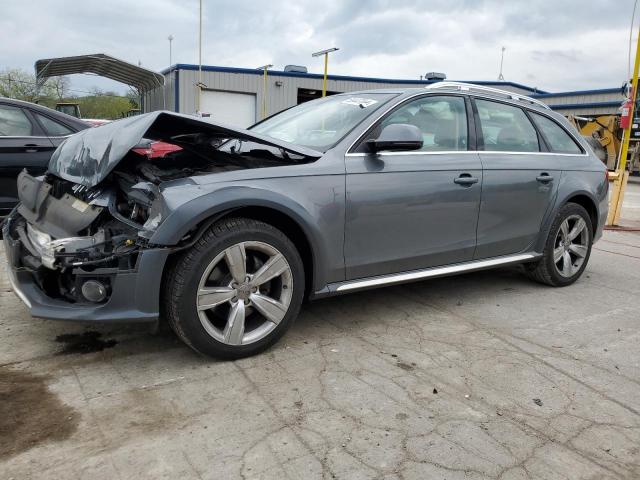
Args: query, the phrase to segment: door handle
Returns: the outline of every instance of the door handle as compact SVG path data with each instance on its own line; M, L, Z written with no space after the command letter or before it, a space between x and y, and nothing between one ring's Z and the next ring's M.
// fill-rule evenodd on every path
M552 181L553 181L553 177L551 176L547 173L541 173L540 175L536 177L536 180L541 183L548 183Z
M458 177L454 179L454 183L464 186L470 186L478 182L479 180L478 178L474 177L467 173L463 173Z
M38 151L37 145L35 144L26 144L24 145L25 149L24 151L28 153L34 153Z

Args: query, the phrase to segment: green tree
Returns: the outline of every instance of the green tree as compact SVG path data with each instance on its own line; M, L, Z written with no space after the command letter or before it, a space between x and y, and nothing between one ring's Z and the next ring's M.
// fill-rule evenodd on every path
M127 92L126 96L129 100L131 109L140 109L139 104L140 98L139 94L135 91L131 89Z
M34 75L20 69L14 69L6 68L0 71L0 96L32 102L36 102L43 99L48 99L55 98L56 94L56 84L62 93L64 87L61 85L68 85L68 79L62 80L58 80L48 79L39 89L36 84L36 79Z
M128 97L120 96L112 92L101 92L97 94L80 97L76 97L72 101L79 103L81 113L84 118L115 119L121 118L131 107Z
M121 118L128 111L133 108L138 108L138 96L132 92L123 97L113 92L106 92L97 87L93 87L90 94L86 96L73 95L70 81L68 77L50 77L38 88L36 84L36 79L34 75L20 69L6 68L0 71L0 97L5 97L38 103L53 109L58 102L79 103L82 118L113 119Z

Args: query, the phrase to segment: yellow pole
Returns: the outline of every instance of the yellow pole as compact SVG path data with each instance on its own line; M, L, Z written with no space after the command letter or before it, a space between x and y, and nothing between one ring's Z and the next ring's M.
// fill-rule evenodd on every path
M327 85L328 62L328 52L326 52L324 56L324 69L323 86L322 97L326 97Z
M627 175L625 174L631 129L633 123L635 102L638 86L638 76L640 68L640 29L639 27L637 41L636 52L632 82L631 100L631 105L629 113L630 119L628 127L624 130L623 139L617 171L618 175L614 183L607 221L607 225L617 225L620 217Z
M267 73L268 71L266 66L264 67L263 84L263 96L262 115L262 119L266 118L267 114Z

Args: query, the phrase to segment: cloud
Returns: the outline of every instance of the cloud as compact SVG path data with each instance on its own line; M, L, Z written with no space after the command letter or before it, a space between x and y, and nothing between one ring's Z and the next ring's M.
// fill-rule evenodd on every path
M619 86L627 75L627 48L632 1L600 0L597 8L590 8L579 0L500 1L496 0L357 0L298 1L204 0L203 64L254 68L272 62L278 69L289 63L307 65L311 71L321 72L322 60L310 57L313 51L334 46L341 47L330 59L331 73L397 78L417 78L428 71L443 71L450 79L489 80L497 78L502 45L506 46L504 70L505 79L553 91ZM71 1L24 0L20 2L4 2L0 19L0 67L18 67L32 70L35 59L89 53L106 53L159 71L168 65L168 35L173 33L173 63L197 63L198 0L153 0ZM96 85L123 88L96 77L74 76L73 88L81 89Z

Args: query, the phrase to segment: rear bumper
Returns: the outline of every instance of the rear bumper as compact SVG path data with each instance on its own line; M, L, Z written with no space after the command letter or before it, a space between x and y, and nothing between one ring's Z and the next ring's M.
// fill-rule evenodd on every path
M105 302L97 304L73 302L62 298L54 298L46 294L36 280L34 273L21 265L20 257L22 249L20 239L12 238L9 231L11 216L3 226L3 239L9 280L14 292L28 308L32 316L49 319L74 321L132 323L157 321L159 314L159 295L163 270L168 254L166 250L154 250L143 252L139 255L135 270L117 272L111 276L111 294Z

